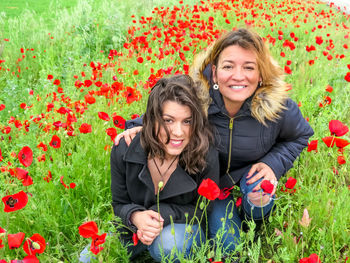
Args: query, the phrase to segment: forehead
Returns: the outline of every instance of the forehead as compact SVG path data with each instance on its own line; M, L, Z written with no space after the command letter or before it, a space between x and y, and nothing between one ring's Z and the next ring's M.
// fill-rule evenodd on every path
M249 49L245 49L237 45L232 45L227 47L220 53L219 60L221 62L229 61L230 62L235 62L252 63L256 63L257 57L253 50Z
M174 117L179 117L186 118L191 116L191 110L189 106L181 104L175 101L171 101L167 100L169 101L165 101L162 108L163 112L163 115L168 115Z

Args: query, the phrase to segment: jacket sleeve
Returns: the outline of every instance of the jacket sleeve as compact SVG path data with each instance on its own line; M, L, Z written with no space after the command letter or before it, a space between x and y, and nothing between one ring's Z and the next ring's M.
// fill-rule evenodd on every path
M127 147L125 142L123 138L118 146L114 145L111 152L110 164L111 168L111 182L112 204L113 209L115 215L121 218L123 224L132 230L136 232L136 227L131 224L130 220L131 213L135 211L141 211L146 210L144 207L136 204L133 204L128 194L126 184L126 167L125 162L123 158L127 148Z
M162 202L159 203L159 207L160 213L164 221L164 226L170 224L170 215L174 222L182 223L189 222L195 216L194 224L198 224L202 217L204 211L199 208L199 204L197 204L199 197L198 192L198 188L201 182L205 179L209 178L219 185L219 168L218 151L212 147L211 147L207 156L207 165L203 172L200 174L195 195L193 202L185 205L179 205ZM149 208L157 213L158 209L156 204ZM211 202L207 207L207 213L211 211ZM187 214L187 219L185 218ZM201 220L206 220L204 218Z
M278 121L280 122L280 128L276 143L271 149L260 161L268 165L274 172L278 180L291 168L293 167L293 163L307 145L309 138L314 134L313 130L308 123L303 117L296 103L290 99L288 99L286 105L287 109Z
M131 120L127 120L125 124L125 130L130 129L134 127L142 126L143 124L143 115L142 115L139 117Z

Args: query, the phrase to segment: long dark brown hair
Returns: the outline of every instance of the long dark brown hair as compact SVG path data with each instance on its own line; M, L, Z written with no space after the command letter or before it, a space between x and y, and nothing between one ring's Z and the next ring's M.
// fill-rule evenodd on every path
M151 158L157 157L164 161L165 155L165 149L158 136L162 126L167 133L167 144L170 139L170 134L163 120L163 106L166 101L173 101L189 107L191 111L191 117L190 139L188 144L179 157L179 164L188 172L192 174L202 171L206 166L206 155L208 151L210 142L213 142L213 136L210 130L208 120L204 110L205 106L198 94L199 90L195 85L191 77L187 75L175 75L175 76L160 79L152 89L149 95L146 112L143 118L143 128L141 134L141 145Z

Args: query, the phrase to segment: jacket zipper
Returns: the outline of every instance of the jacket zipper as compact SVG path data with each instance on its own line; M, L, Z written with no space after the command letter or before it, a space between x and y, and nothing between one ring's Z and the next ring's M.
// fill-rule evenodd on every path
M232 143L232 136L233 126L234 118L232 118L230 117L229 129L230 131L230 139L229 148L228 163L227 167L226 174L229 174L230 165L231 161Z

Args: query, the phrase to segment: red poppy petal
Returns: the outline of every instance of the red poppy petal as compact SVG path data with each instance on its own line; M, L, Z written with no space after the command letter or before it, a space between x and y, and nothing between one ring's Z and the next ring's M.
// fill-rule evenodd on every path
M9 195L2 198L2 200L5 205L4 212L11 212L19 210L25 207L28 201L28 197L26 193L22 191L19 192L13 195Z
M21 232L14 234L8 234L8 245L10 249L12 249L19 248L21 245L25 236L25 233Z
M91 238L89 237L95 238L98 233L98 229L97 225L94 221L90 221L85 223L84 223L80 226L79 227L79 234L85 238Z
M209 178L203 180L198 189L198 193L203 196L210 200L214 200L219 197L220 193L220 189L214 181L213 181Z
M22 148L18 154L18 158L20 162L23 166L28 167L32 164L33 158L33 153L30 147L26 146Z

